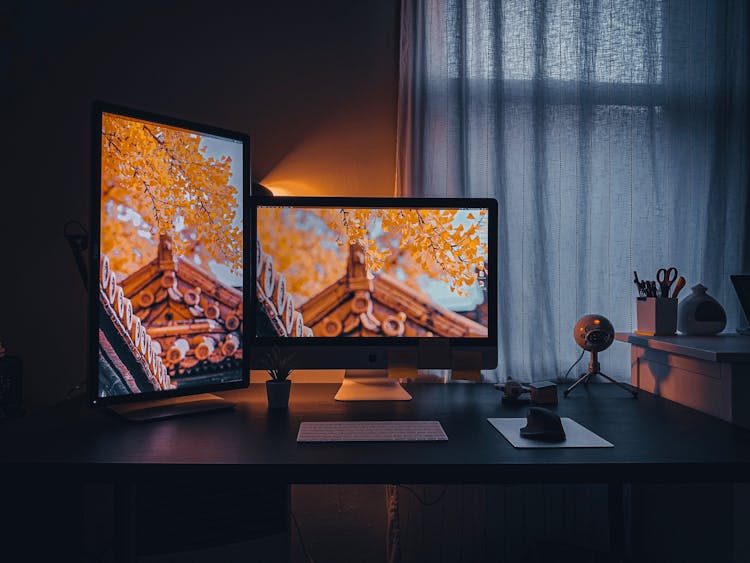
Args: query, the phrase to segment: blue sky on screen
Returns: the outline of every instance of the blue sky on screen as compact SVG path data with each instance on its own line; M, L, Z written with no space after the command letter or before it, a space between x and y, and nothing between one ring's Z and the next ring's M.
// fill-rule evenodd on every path
M223 156L231 157L229 184L237 187L237 206L234 225L242 227L243 217L243 203L244 191L248 189L243 184L242 143L217 137L203 136L200 143L200 147L205 149L205 156L218 160ZM227 265L213 261L206 265L213 275L221 282L227 285L240 287L243 283L242 273L238 274L232 273Z
M450 287L449 283L433 279L424 274L419 281L419 285L423 290L434 302L439 304L447 309L458 312L464 312L473 310L484 301L484 292L476 282L469 287L463 289L470 294L467 296L460 296L450 291ZM467 209L463 209L458 211L453 222L454 227L463 224L466 229L476 221L467 220L467 215L473 210ZM486 243L488 231L486 221L479 231L480 242Z

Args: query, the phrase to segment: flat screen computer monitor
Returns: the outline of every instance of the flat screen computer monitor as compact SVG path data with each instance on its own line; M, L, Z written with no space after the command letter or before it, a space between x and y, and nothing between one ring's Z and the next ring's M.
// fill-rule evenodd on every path
M243 290L247 270L245 218L249 215L245 190L249 188L249 141L243 134L96 102L93 111L93 171L89 290L90 298L90 402L96 406L243 387L250 383L243 319L247 294Z
M497 266L496 261L497 201L491 199L330 198L255 198L251 207L254 286L251 368L264 369L282 356L291 368L316 369L347 369L346 384L356 370L376 370L372 387L393 389L394 373L408 373L393 366L423 369L491 369L497 366ZM400 387L393 390L402 398L409 398ZM378 377L390 369L391 379ZM386 391L381 398L370 395L363 399L388 398Z

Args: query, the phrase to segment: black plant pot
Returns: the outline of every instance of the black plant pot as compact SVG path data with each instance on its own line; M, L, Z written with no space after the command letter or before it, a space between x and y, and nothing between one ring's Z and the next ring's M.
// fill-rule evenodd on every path
M279 381L269 380L266 383L268 406L271 409L279 409L288 408L291 384L290 380Z

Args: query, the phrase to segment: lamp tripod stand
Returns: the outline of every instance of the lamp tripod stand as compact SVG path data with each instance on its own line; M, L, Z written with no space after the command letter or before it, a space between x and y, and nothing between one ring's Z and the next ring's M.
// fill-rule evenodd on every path
M629 388L625 385L600 371L600 364L598 360L598 350L591 350L591 356L587 373L583 375L571 385L568 389L564 391L564 397L567 397L571 391L581 383L587 385L592 378L597 375L602 376L610 382L630 393L635 398L638 394L637 390Z

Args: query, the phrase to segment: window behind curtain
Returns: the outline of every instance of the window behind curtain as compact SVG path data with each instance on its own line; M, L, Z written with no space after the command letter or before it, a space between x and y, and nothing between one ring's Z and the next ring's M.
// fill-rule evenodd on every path
M643 279L654 279L657 267L676 265L691 286L701 281L726 306L732 331L740 313L727 276L741 269L747 193L747 7L741 2L631 0L479 1L403 1L398 153L398 186L403 194L433 196L495 196L500 202L500 378L547 379L563 373L580 351L572 340L572 326L581 315L594 312L610 317L618 331L635 330L635 269ZM629 347L618 343L602 355L602 370L621 379L629 379Z

